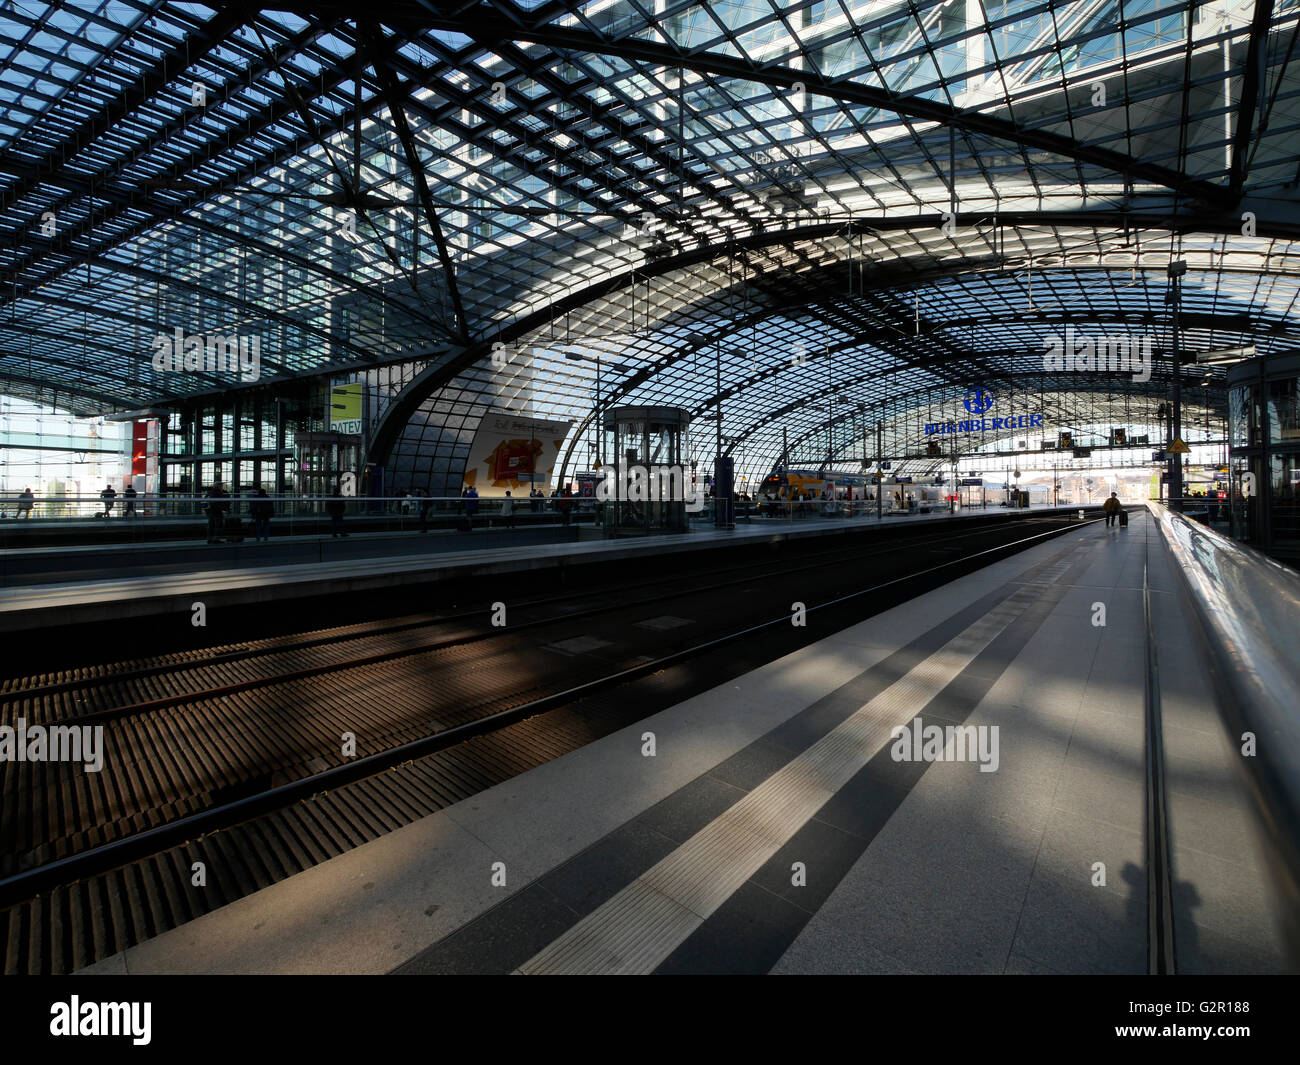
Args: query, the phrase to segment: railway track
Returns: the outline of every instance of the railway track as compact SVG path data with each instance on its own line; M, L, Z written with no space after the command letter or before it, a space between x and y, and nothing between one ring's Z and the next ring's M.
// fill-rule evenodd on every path
M837 548L782 570L779 593L772 585L771 562L736 566L720 580L670 593L662 580L644 598L575 609L569 595L532 601L539 615L528 624L545 639L524 640L523 626L437 635L438 627L465 625L482 610L435 619L403 619L388 625L352 626L128 664L125 701L111 667L12 683L2 695L6 719L28 707L80 723L111 719L111 746L104 774L83 773L79 765L6 765L0 835L6 842L5 901L42 893L1 913L8 971L67 972L459 800L629 723L658 707L608 693L753 633L781 624L789 638L789 577L823 574L799 594L814 612L853 600L860 611L863 596L905 583L917 591L917 571L836 597L831 564L863 553ZM652 659L615 647L565 657L562 645L591 631L573 626L599 614L623 617L621 632L648 606L690 614L721 587L745 597L744 613L766 611L764 623L737 630L729 614L658 637ZM1008 533L1023 534L1026 523L896 544L870 557L929 548L941 579L1074 526L1065 525L1007 544ZM195 861L220 874L198 891L189 882ZM957 541L999 541L947 560ZM356 759L344 754L338 740L347 731L357 736ZM237 664L255 671L232 678L225 671ZM78 697L86 686L101 693L97 702ZM148 684L147 706L137 697L139 684ZM376 648L375 641L398 641L402 646ZM212 672L227 683L212 689Z

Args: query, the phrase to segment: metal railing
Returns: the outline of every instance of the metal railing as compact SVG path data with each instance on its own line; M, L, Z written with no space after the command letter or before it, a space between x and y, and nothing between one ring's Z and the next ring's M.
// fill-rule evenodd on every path
M274 496L258 497L246 494L221 497L141 494L131 498L119 492L109 500L100 495L37 497L27 500L11 492L0 498L0 519L14 521L36 520L77 521L132 518L203 520L214 503L231 515L248 516L253 503L270 503L275 517L310 516L326 514L328 504L342 501L349 514L417 516L422 509L431 514L446 514L465 510L470 504L481 513L500 513L505 499L498 497L481 497L475 500L463 497L323 496ZM555 512L558 499L530 500L526 495L512 498L514 513L520 514L530 510L530 504L541 503L541 509Z
M1241 749L1248 733L1254 737L1254 755L1240 759L1259 820L1269 838L1269 851L1288 924L1286 930L1292 959L1300 958L1300 645L1295 637L1300 624L1300 574L1260 553L1210 529L1190 515L1176 513L1153 502L1150 508L1163 538L1177 562L1194 613L1199 622L1226 723L1234 746Z
M148 541L202 537L217 514L222 522L238 519L246 536L254 534L255 513L269 507L270 532L276 536L329 534L332 514L341 503L344 527L367 532L404 532L462 527L466 518L475 529L538 525L609 526L614 504L580 496L511 497L509 515L504 497L330 496L253 496L246 494L218 497L183 495L117 495L107 500L98 495L21 498L12 493L0 498L0 548L54 542L56 532L64 543L98 541L98 530L112 530L113 539ZM924 499L900 506L890 498L878 512L875 500L736 500L734 511L737 522L786 524L866 518L1002 511L998 502L974 506ZM705 497L697 510L686 509L688 527L712 527L714 500Z
M467 523L474 529L566 524L592 520L576 500L512 498L512 514L506 514L504 498L357 496L232 496L228 497L139 495L132 499L119 492L111 501L96 496L71 496L22 500L10 495L0 501L0 549L109 542L145 545L158 542L187 540L235 542L258 537L329 537L337 532L376 534L416 533L462 527Z

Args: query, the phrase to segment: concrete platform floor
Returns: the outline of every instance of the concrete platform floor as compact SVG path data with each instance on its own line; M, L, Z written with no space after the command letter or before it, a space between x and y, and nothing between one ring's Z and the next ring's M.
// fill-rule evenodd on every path
M1115 973L1145 970L1142 570L1149 560L1165 711L1179 956L1188 972L1280 971L1274 910L1242 791L1172 593L1174 575L1150 520L1137 514L1127 531L1090 526L983 569L294 877L83 970L88 973L862 972ZM919 716L925 723L998 728L997 769L983 773L976 761L897 762L889 730Z

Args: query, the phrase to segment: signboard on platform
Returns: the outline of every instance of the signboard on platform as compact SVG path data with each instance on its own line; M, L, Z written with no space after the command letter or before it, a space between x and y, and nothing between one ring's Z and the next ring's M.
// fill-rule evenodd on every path
M471 447L464 474L464 484L474 486L481 496L503 496L507 490L516 494L521 487L547 483L557 458L573 422L541 420L490 410L479 423Z

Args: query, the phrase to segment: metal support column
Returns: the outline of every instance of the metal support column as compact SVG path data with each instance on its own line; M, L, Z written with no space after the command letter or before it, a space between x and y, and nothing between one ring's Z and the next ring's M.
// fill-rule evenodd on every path
M876 495L877 499L877 515L878 521L883 519L883 421L878 420L876 430L876 459L878 475Z
M1171 280L1172 316L1172 349L1171 356L1173 379L1173 407L1169 424L1172 437L1169 444L1182 439L1181 356L1180 352L1179 315L1181 296L1181 279L1187 268L1186 260L1170 263L1168 274ZM1170 505L1177 511L1181 512L1183 508L1183 455L1170 452L1166 456L1169 460L1169 485Z

